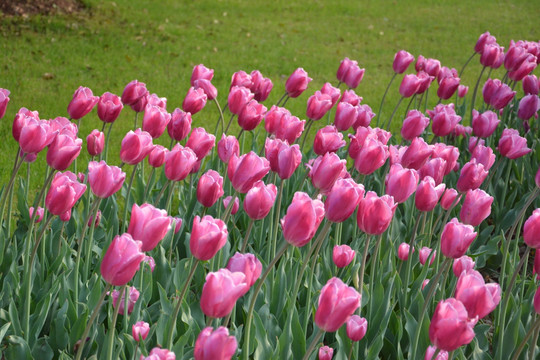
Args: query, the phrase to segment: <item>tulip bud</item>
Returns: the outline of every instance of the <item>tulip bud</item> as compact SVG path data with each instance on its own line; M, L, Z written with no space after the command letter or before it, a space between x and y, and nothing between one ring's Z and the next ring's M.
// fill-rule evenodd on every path
M190 82L190 83L193 87L196 81L201 79L205 79L206 80L211 81L214 75L214 70L209 68L208 68L202 64L197 64L199 65L194 66L191 77Z
M191 130L191 126L192 122L191 113L187 112L187 113L178 108L176 108L171 115L171 118L167 126L168 133L170 137L176 141L182 141L188 135Z
M154 261L153 257L146 255L142 262L142 263L146 263L150 268L151 272L153 272L155 268L156 264L155 263L155 259Z
M435 182L432 177L427 176L421 181L416 190L415 199L415 205L418 210L426 212L431 211L435 208L439 199L445 190L446 186L445 184L441 184L435 187Z
M430 256L433 251L433 255L431 258L429 265L432 265L435 259L436 255L436 250L433 250L427 247L422 247L419 251L419 263L420 261L421 265L425 265L425 264L430 257Z
M167 154L169 150L161 145L154 145L153 150L149 153L148 157L148 161L149 165L155 168L159 168L160 167L164 164L166 155Z
M527 95L522 98L519 104L518 113L518 118L524 120L528 120L534 116L537 116L538 111L540 108L540 100L538 95L533 94Z
M359 228L366 233L372 235L378 235L383 233L389 226L394 214L397 205L394 201L393 197L386 195L378 197L376 193L369 190L366 194L365 198L360 201L357 213L357 223Z
M319 199L313 200L306 193L300 192L296 192L291 203L288 208L286 214L281 220L281 226L285 240L294 246L301 247L305 245L312 239L324 217L324 205Z
M99 101L99 97L93 95L91 89L84 87L80 86L75 92L71 101L68 106L67 110L69 114L72 119L80 119L90 112Z
M540 286L535 293L533 301L533 305L536 313L539 314L540 314Z
M203 109L206 104L207 100L207 96L204 91L204 90L200 88L196 89L193 87L191 87L185 97L182 104L182 109L186 112L191 113L192 116Z
M141 293L134 287L127 287L124 292L123 291L121 295L118 290L114 290L111 295L113 299L113 308L119 307L118 312L119 314L124 315L125 311L125 294L127 290L129 292L128 301L128 314L131 314L138 299Z
M265 101L268 97L273 87L273 83L272 83L271 79L263 77L263 75L257 70L251 71L251 84L248 86L254 95L254 99L259 102Z
M335 265L339 268L343 268L350 264L354 258L355 254L355 251L351 249L348 245L335 245L333 249L333 254L332 258Z
M206 277L206 281L203 287L200 302L201 309L206 316L214 318L221 318L227 316L232 310L235 305L237 300L249 290L249 286L246 282L246 276L241 272L232 272L227 269L221 269L216 272L210 272Z
M215 170L209 170L200 177L198 182L197 189L196 193L197 199L202 205L206 207L210 207L214 205L217 200L224 194L223 185L223 178Z
M527 75L522 81L522 85L525 95L538 95L539 92L540 82L536 75Z
M308 73L302 68L297 68L289 77L286 82L285 87L289 97L294 98L299 96L306 90L308 85L312 80L308 75Z
M121 97L122 103L129 105L134 111L139 112L143 111L147 103L147 97L149 93L144 83L141 83L136 80L129 82L124 89Z
M229 336L229 330L225 327L221 326L214 331L210 326L203 329L197 338L194 350L194 360L230 360L236 351L237 347L237 342L235 336Z
M231 215L233 215L237 213L239 209L240 204L239 203L239 198L237 197L235 197L234 203L231 210ZM223 203L224 209L227 209L229 205L231 200L232 200L232 196L228 196L223 199Z
M143 321L139 321L132 326L132 335L135 341L139 342L140 341L144 341L147 337L149 333L150 329L150 325L147 323Z
M232 135L228 136L222 133L222 137L217 146L219 159L220 158L224 163L228 163L230 158L234 155L239 157L239 143L235 136Z
M488 33L490 32L486 32L482 34L481 34L476 44L474 49L476 53L481 54L483 50L485 45L492 44L496 43L496 38Z
M127 231L134 239L142 242L141 250L146 252L154 249L157 245L165 236L171 228L171 223L169 218L168 218L166 210L157 209L152 204L145 203L139 207L137 204L133 204L129 226Z
M526 138L520 136L518 131L514 129L504 129L498 145L498 149L501 155L506 157L510 159L515 159L523 156L527 154L532 151L532 150L527 147L527 142Z
M79 183L75 174L68 171L63 173L56 173L51 183L45 199L45 204L48 211L54 215L61 215L68 211L70 211L86 190L86 185Z
M494 198L481 189L476 189L467 191L464 202L461 209L460 214L460 219L463 223L468 224L474 226L478 226L485 219L490 215L491 211L491 206L493 202Z
M315 316L315 324L321 329L328 332L336 332L356 310L360 306L362 296L352 287L347 286L340 278L332 277L321 290L317 310Z
M456 218L454 218L444 226L441 236L441 250L444 256L456 259L462 257L466 252L474 239L476 238L477 234L474 230L473 226L460 223Z
M198 215L194 218L190 241L190 251L195 258L202 261L210 260L225 244L227 240L228 233L226 224L222 220L214 218L208 215L205 216L201 219Z
M111 123L115 121L118 117L124 106L121 101L120 97L116 95L109 92L105 92L99 99L97 106L97 113L100 120L106 123Z
M88 153L92 156L100 155L103 150L104 146L104 133L96 129L94 129L88 136L86 139L87 143L87 147Z
M404 242L400 244L398 248L398 258L403 261L407 261L409 257L409 253L411 250L410 245ZM412 248L412 252L414 252L414 248Z
M422 290L424 290L427 285L428 285L430 280L429 279L425 279L422 283Z
M136 271L139 270L139 266L145 255L141 251L142 242L133 240L130 234L126 233L125 234L116 236L111 243L104 256L100 267L102 275L105 281L114 286L121 286L127 284L133 277Z
M98 210L96 214L95 221L93 215L90 216L88 222L88 227L91 227L93 223L94 225L94 227L98 227L100 223L101 219L101 214L102 216L101 210Z
M347 321L346 326L346 332L348 337L354 342L362 340L366 334L367 330L368 323L366 319L361 317L357 315L351 315Z
M453 272L456 277L459 278L462 273L474 269L475 263L471 257L465 255L458 258L454 259L453 264Z
M44 210L42 207L38 207L36 212L36 216L34 222L36 223L40 223L42 220L44 216ZM34 207L30 207L29 210L29 215L30 219L33 217L34 213Z
M415 60L413 55L408 52L404 50L400 50L395 54L393 64L393 69L396 74L401 74L405 72L411 63Z
M319 360L331 360L333 355L334 349L331 348L327 346L323 346L319 348L318 357Z
M458 87L458 97L463 98L467 95L469 88L468 86L462 85L460 84Z
M243 205L244 210L249 217L254 220L260 220L267 216L275 202L277 191L277 187L273 184L265 185L262 181L258 181L246 194Z
M447 188L443 195L441 199L441 207L445 210L449 210L451 206L454 207L459 203L459 198L456 202L456 197L462 198L461 197L461 196L455 189L451 188Z

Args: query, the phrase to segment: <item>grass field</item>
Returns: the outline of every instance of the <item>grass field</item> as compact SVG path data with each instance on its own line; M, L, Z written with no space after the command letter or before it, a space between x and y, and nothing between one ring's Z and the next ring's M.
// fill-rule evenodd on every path
M287 107L295 114L305 119L306 99L326 81L336 83L335 74L341 60L346 57L357 60L367 73L356 92L376 111L391 74L391 64L395 52L403 48L412 53L440 59L443 65L459 68L469 56L480 33L489 30L505 48L511 39L540 40L540 29L537 25L540 9L536 1L439 1L430 5L424 1L241 1L188 1L166 0L162 1L120 0L113 2L87 0L87 10L73 16L33 17L23 19L0 17L0 51L3 55L0 69L0 87L11 90L11 100L5 117L0 124L1 143L0 182L7 182L16 146L11 134L12 120L18 109L23 106L38 111L43 119L67 116L66 109L73 93L80 85L90 87L96 96L108 91L120 94L127 83L134 79L145 82L150 92L167 97L169 111L180 106L188 88L192 67L200 62L215 70L214 83L219 91L218 99L224 107L231 74L236 71L258 69L274 82L274 89L266 104L269 108L282 95L286 78L296 67L303 67L314 80L307 91L299 98L288 102ZM127 107L115 125L111 163L120 163L117 155L122 137L132 126L134 113ZM194 126L203 126L212 130L219 114L210 102L205 110L194 116ZM84 139L92 129L102 127L94 111L83 119L79 136ZM480 65L476 64L465 72L461 82L473 88ZM41 185L45 161L39 161L32 167L33 183ZM396 83L388 99L385 114L389 114L398 97ZM167 134L159 141L168 144ZM84 147L82 156L87 157Z

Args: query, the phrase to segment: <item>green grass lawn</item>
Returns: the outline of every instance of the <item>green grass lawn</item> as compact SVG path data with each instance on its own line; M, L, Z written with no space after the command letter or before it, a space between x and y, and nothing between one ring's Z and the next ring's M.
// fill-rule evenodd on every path
M440 59L443 65L459 68L470 55L480 33L489 30L505 48L511 39L540 40L540 29L537 25L540 9L536 1L439 1L432 3L424 1L266 1L259 0L241 1L117 0L113 2L87 0L88 10L74 16L34 17L24 20L0 16L0 51L3 55L0 69L0 87L11 90L11 100L5 117L0 124L1 145L0 182L7 183L16 146L11 131L13 117L20 107L38 110L42 119L67 116L66 109L73 93L80 86L88 86L97 96L108 90L119 95L127 83L134 79L145 82L150 92L167 97L169 111L180 106L189 86L192 67L200 62L215 70L214 83L219 91L218 99L224 107L232 73L239 70L251 71L257 68L274 82L274 89L266 104L269 108L282 95L286 78L296 67L303 67L314 80L302 96L287 103L287 107L299 117L305 118L306 100L327 81L336 83L335 74L341 60L346 56L357 61L367 72L357 91L376 112L385 88L392 74L391 65L395 52L403 48L412 53ZM134 112L127 107L116 122L109 163L119 164L118 154L121 139L132 126ZM194 116L194 125L213 130L218 114L213 104L209 103L206 109ZM102 126L94 111L82 120L80 135L84 140L91 130ZM42 182L45 166L44 153L33 166L33 187ZM468 69L461 82L473 88L480 67L476 58L475 66ZM389 114L397 99L398 80L388 98L385 114ZM168 135L163 135L160 143L169 144ZM493 74L502 77L503 69ZM83 158L88 158L83 147Z

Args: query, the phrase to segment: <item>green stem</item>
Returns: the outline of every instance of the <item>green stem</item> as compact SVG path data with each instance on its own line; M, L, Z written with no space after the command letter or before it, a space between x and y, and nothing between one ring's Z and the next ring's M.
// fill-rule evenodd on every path
M322 329L318 328L317 332L303 358L303 360L307 360L315 348L324 332Z
M161 199L161 198L168 187L172 184L173 184L173 180L168 180L167 182L162 188L160 192L156 198L156 199L154 202L155 206L159 207L159 202Z
M540 318L537 318L518 347L512 358L512 360L516 360L518 359L526 344L530 337L536 332L536 336L538 336L538 329L540 329ZM531 347L533 350L533 355L536 344L534 341Z
M192 257L190 261L191 261L191 269L183 288L178 299L173 316L171 320L172 321L167 341L167 348L170 349L172 348L173 337L176 329L176 320L178 316L185 294L193 278L196 269L200 261Z
M278 191L278 195L276 205L276 210L274 224L273 228L274 230L272 236L272 256L275 256L275 254L277 246L277 236L280 217L281 205L282 196L284 187L285 179L281 179L280 186Z
M21 159L19 156L20 149L18 148L14 163L14 165L10 179L2 194L0 217L0 224L3 222L5 205L13 186L16 175L26 156L25 153ZM8 215L8 221L10 221L10 217Z
M359 288L358 288L361 294L363 291L363 284L364 280L363 277L364 277L367 254L369 251L369 247L371 238L371 234L367 234L366 237L365 245L362 260L359 278L360 279Z
M390 81L387 86L382 98L378 112L376 115L377 117L377 127L379 126L379 122L382 116L382 110L384 102L391 85L396 77L398 73L394 73Z
M123 285L120 289L116 307L114 309L112 321L109 330L108 338L107 359L112 360L112 356L114 347L114 340L115 328L120 307L120 303L122 299L122 294L127 301L128 293L128 289L126 285ZM124 309L124 315L127 315L128 310L126 306Z
M125 200L122 229L122 233L126 232L127 226L127 217L129 206L129 200L132 187L137 168L139 164L138 162L134 167L130 177L130 180L128 185L127 192Z
M352 359L352 355L354 347L354 344L356 343L352 342L351 345L350 351L349 351L347 359L350 360Z
M402 96L396 105L388 121L388 123L386 127L386 130L389 131L391 124L391 122L398 108L402 101L403 101L404 97Z
M248 239L254 224L254 219L252 219L250 218L246 232L241 250L241 251L239 252L244 253L247 247Z
M536 326L536 331L535 329L534 334L531 342L529 355L529 359L533 359L536 357L534 357L536 350L536 346L540 331L540 326Z
M235 202L237 196L238 196L236 191L235 191L232 196L230 201L223 215L222 216L222 220L226 223L227 223L231 214L233 206Z
M165 208L168 214L170 213L170 209L169 208L171 204L172 198L172 197L174 193L176 182L173 182L170 188L166 204Z
M98 197L95 201L93 208L91 216L89 216L86 222L86 226L88 227L88 222L91 221L90 226L90 232L88 241L86 243L86 250L85 248L86 260L84 266L84 272L83 279L88 279L89 268L92 261L92 246L94 237L95 225L97 215L102 199ZM82 246L78 251L81 252L82 250ZM82 237L80 241L84 241ZM80 257L79 253L78 255L79 259Z
M314 121L312 119L308 119L308 123L303 135L304 135L300 149L303 154L303 150L305 143L307 137L310 129L313 124Z
M155 177L156 168L152 168L149 179L144 192L143 199L143 203L147 201L146 200L149 194L150 190L154 183Z
M137 129L138 112L135 112L134 123L134 130Z
M414 246L416 238L417 231L421 220L421 217L417 217L417 218L413 231L411 240L409 246L409 253L407 261L407 265L405 277L405 281L403 283L404 291L405 295L408 291L408 286L410 274L412 267L412 255L414 250Z
M219 103L215 97L214 101L217 107L220 114L219 120L218 120L221 124L222 134L224 131L224 116L221 108L219 104Z
M460 70L458 74L460 78L462 76L465 69L469 63L474 57L476 54L476 52L473 52L473 53L464 64Z
M276 104L276 106L279 106L280 104L283 100L284 99L288 96L288 94L286 91L278 101Z
M473 94L471 102L470 122L471 125L472 123L473 111L474 109L475 101L479 84L483 74L486 68L484 65L480 73L474 88Z
M107 283L105 288L100 297L97 304L93 311L90 319L87 324L82 336L79 342L79 345L75 359L76 360L80 360L89 330L98 314L98 310L99 310L107 294L111 287L111 284Z
M250 345L250 340L251 326L254 308L258 294L261 289L263 284L273 267L276 263L286 251L290 245L289 243L285 242L282 246L279 251L269 264L264 273L258 281L257 287L255 289L252 295L250 305L246 319L246 327L244 345L244 359L247 360L249 359Z
M371 293L370 296L372 296L373 292L373 288L375 283L374 276L378 265L380 261L379 260L379 250L382 240L382 234L379 234L378 237L375 248L373 257L372 257L370 273L370 282L369 284ZM370 313L371 314L373 314L373 311L374 301L370 301L370 307L369 305Z
M224 133L226 134L228 131L232 123L233 119L235 115L236 114L232 114L230 119L225 129Z

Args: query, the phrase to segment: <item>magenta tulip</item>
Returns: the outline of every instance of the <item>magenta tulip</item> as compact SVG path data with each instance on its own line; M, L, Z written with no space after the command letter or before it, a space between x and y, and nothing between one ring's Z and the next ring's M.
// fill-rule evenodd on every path
M407 116L404 120L401 130L401 134L403 138L410 141L417 137L421 135L430 123L430 119L418 110L410 110L407 114Z
M454 109L454 104L450 104L446 105L442 104L439 104L432 110L427 111L432 121L432 130L434 135L443 137L449 135L453 131L457 124L461 121L461 117L457 115Z
M289 179L298 167L302 159L302 155L300 151L299 145L289 146L286 141L284 141L277 139L274 140L267 138L265 145L265 155L267 160L269 161L270 169L278 174L281 179Z
M462 85L460 84L458 87L458 97L463 98L467 95L469 88L468 86Z
M349 178L346 179L340 178L334 184L325 201L325 208L326 218L330 221L340 223L349 218L356 209L365 192L363 185L356 183L353 179Z
M124 106L121 101L120 97L116 95L109 92L105 92L99 99L97 106L97 113L100 120L106 123L111 123L115 121L118 117Z
M294 143L301 135L303 133L306 120L301 120L297 117L292 115L284 117L280 125L276 130L275 134L276 138L286 141L290 144Z
M175 360L176 356L174 352L170 351L167 349L162 349L158 347L154 347L150 352L148 357L141 356L139 360Z
M421 168L427 161L431 155L433 151L433 146L428 145L422 138L418 137L413 139L410 145L407 149L403 154L401 160L401 165L404 167L417 170Z
M145 256L141 249L142 243L139 241L135 241L130 234L126 233L125 234L116 236L108 248L103 258L100 269L103 277L105 281L114 286L119 286L126 285L134 276Z
M429 336L431 341L436 347L446 351L453 351L463 345L469 344L475 336L473 328L478 319L469 319L467 311L464 305L460 301L453 298L449 298L438 303L429 328Z
M244 199L244 203L243 204L244 210L249 217L254 220L260 220L267 216L275 202L277 191L276 185L272 184L265 185L262 181L257 181L247 193Z
M233 156L231 157L228 164L228 176L235 190L241 193L247 193L255 183L263 178L270 170L270 165L267 159L258 156L253 152L239 156L241 157Z
M415 59L413 55L408 52L404 50L400 50L395 54L393 64L393 69L396 74L401 74L405 72L409 66Z
M484 85L482 92L483 96L485 102L493 107L498 110L504 108L513 98L515 96L515 92L511 90L511 88L497 79L488 79Z
M482 34L481 34L474 48L475 52L481 54L485 45L490 44L492 44L496 43L496 38L488 33L490 32L486 32Z
M435 259L437 251L432 249L428 247L422 247L419 251L419 261L421 265L425 265L427 261L430 257L433 251L433 255L430 260L429 265L432 265Z
M195 90L202 89L205 94L206 94L207 98L207 100L213 100L217 97L218 93L217 89L209 80L205 79L198 79L200 80L195 80L193 84Z
M454 218L444 226L441 236L441 250L444 256L455 259L459 258L465 254L474 239L476 238L477 234L474 230L473 226L460 223L456 218Z
M153 147L152 139L151 135L147 132L140 129L136 129L135 131L129 131L125 136L121 143L120 158L123 162L132 165L138 164L140 162L152 151Z
M527 75L522 81L522 85L525 95L537 95L539 94L540 82L536 75Z
M228 106L231 113L234 114L239 115L242 110L250 100L251 101L254 97L249 88L244 87L240 86L233 86L230 90L228 97Z
M190 83L193 87L196 80L204 79L210 81L211 81L214 75L214 70L209 68L208 68L202 64L199 64L193 67Z
M355 255L355 251L351 249L348 245L335 245L333 249L333 253L332 258L335 265L339 268L343 268L349 265L353 260Z
M49 146L47 153L47 163L50 167L59 171L66 170L79 155L82 148L82 139L78 138L70 132L65 132L57 135L54 140Z
M203 109L206 104L207 100L207 96L202 88L196 89L191 87L188 91L184 99L182 104L182 108L185 112L189 112L193 115Z
M288 78L285 85L286 91L289 97L294 98L299 96L306 90L308 85L312 80L308 75L308 73L302 68L297 68Z
M416 170L404 168L399 164L393 164L390 170L385 183L386 194L391 195L398 204L406 201L410 195L415 192L419 180L419 176Z
M90 155L93 156L99 155L103 151L104 145L104 139L105 141L104 133L96 129L94 129L87 137L86 139L87 143L87 150Z
M504 53L504 48L500 46L496 43L492 43L490 44L486 44L483 48L480 55L480 62L483 66L488 67L495 69L499 68L502 64L505 56Z
M497 117L497 114L491 111L487 111L481 114L477 111L473 110L472 126L474 134L479 137L486 138L492 135L500 121Z
M237 346L237 342L235 336L229 336L229 330L225 327L222 326L214 330L210 327L204 328L198 336L196 341L193 355L195 360L230 360L236 352Z
M150 134L154 139L160 137L169 123L171 118L171 114L167 113L167 111L161 107L148 103L145 108L144 113L142 124L142 129Z
M429 177L433 178L436 186L442 183L443 178L445 174L446 165L446 161L441 158L434 158L427 161L418 171L419 176L421 180L429 176Z
M203 158L208 155L211 150L215 145L215 136L208 133L203 127L199 127L192 130L191 134L186 143L186 147L192 149L197 157L197 161L202 161Z
M458 148L453 146L447 145L443 143L435 143L433 149L432 158L440 158L446 161L446 167L443 175L447 175L455 169L460 154Z
M459 217L462 222L473 226L477 226L491 214L491 206L493 202L494 198L481 189L476 189L467 191L464 202L462 205Z
M413 74L407 74L409 75L405 75L400 85L399 90L400 93L402 97L407 98L411 97L413 95L418 91L420 84L420 80L417 75Z
M147 337L149 333L150 329L150 325L146 322L142 321L137 321L132 327L132 335L135 341L139 342L140 341L144 341Z
M471 158L475 158L477 162L483 165L485 169L489 171L489 170L493 165L495 162L496 157L491 147L487 147L483 145L476 145L472 153Z
M254 129L259 125L263 118L267 110L266 107L255 100L251 100L244 106L238 115L238 123L241 128L246 131L250 131Z
M331 360L333 356L334 349L331 348L327 346L323 346L319 348L318 355L318 359L321 360Z
M167 214L166 210L158 209L151 204L145 203L139 207L137 204L133 204L129 226L127 231L134 239L142 242L142 251L150 251L156 247L158 243L162 240L171 228L171 222Z
M408 260L409 256L410 249L410 245L404 242L399 245L397 255L400 260L404 261ZM413 247L412 252L414 252L414 248Z
M484 165L479 163L474 158L465 164L462 168L456 186L457 190L462 193L479 188L482 183L488 175L488 171L486 171Z
M432 346L428 346L425 353L424 360L448 360L448 356L449 356L448 352L440 349L438 355L434 358L435 353L437 352L437 348Z
M350 104L346 102L339 102L336 108L336 112L334 122L334 126L340 131L346 131L351 128L356 122L358 114L358 107Z
M314 141L313 150L317 155L323 155L328 152L336 152L342 147L346 145L346 141L343 140L343 134L340 133L335 126L329 125L324 127L317 131Z
M340 82L344 83L351 89L357 88L362 79L365 73L365 69L361 69L358 65L357 61L352 60L345 58L341 63L338 69L337 74L337 78Z
M468 313L468 317L471 319L475 318L482 319L494 310L501 300L501 289L498 283L493 283L485 284L484 278L478 271L470 270L461 274L456 285L455 298L463 303Z
M536 117L539 109L540 109L540 98L534 94L530 94L532 95L527 95L522 98L519 104L518 113L518 118L524 120L528 120L534 116Z
M38 153L51 144L55 139L58 133L59 132L53 130L47 121L43 121L23 114L20 116L16 116L15 121L16 123L20 119L21 125L20 130L15 130L15 123L13 131L15 137L17 135L16 139L18 138L19 145L23 153Z
M188 135L191 130L191 126L192 122L191 113L187 113L178 108L176 108L171 115L171 118L167 126L168 133L170 137L176 141L182 141Z
M339 158L338 154L332 153L327 153L323 156L317 157L313 163L309 172L309 176L311 179L313 186L319 190L323 194L327 194L332 188L339 177L344 177L344 173L346 172L346 161Z
M239 209L240 205L240 201L238 197L235 197L234 203L232 206L230 214L233 215L237 213ZM223 205L224 209L227 209L229 205L231 200L232 200L232 196L228 196L223 199Z
M257 280L260 276L262 271L262 265L255 255L251 254L252 253L243 254L236 252L229 260L226 267L229 270L233 273L236 272L242 272L245 276L245 282L248 286L247 291Z
M84 193L86 190L86 185L79 183L75 174L68 171L63 173L56 173L52 181L46 196L45 201L46 208L51 214L60 216L71 209Z
M397 205L394 201L393 197L386 195L378 197L376 193L372 191L367 191L365 198L360 201L357 214L357 223L359 228L366 233L372 235L378 235L383 233L389 226L394 214Z
M452 267L454 275L458 278L459 278L462 273L474 269L475 265L475 263L471 257L465 255L458 258L454 259L453 263L453 267Z
M202 312L207 316L213 318L221 318L227 316L232 310L235 305L237 300L249 290L249 286L246 281L246 276L241 272L232 272L227 269L221 269L216 272L210 272L206 277L206 281L203 287L200 302Z
M341 95L341 91L337 87L333 87L329 82L326 82L323 86L320 91L323 94L325 94L330 96L332 101L332 107L336 104L339 99Z
M275 134L277 130L281 127L283 122L285 118L289 118L291 115L290 111L284 108L273 105L266 113L264 117L265 123L265 130L270 134Z
M532 150L527 147L527 142L526 138L520 136L518 130L512 129L504 129L501 137L498 144L498 149L501 155L506 157L510 159L515 159L523 156L527 154L532 151Z
M367 175L371 174L382 166L388 158L389 154L388 146L383 143L376 138L370 136L365 139L356 156L352 156L354 160L354 167L360 174ZM351 146L348 151L351 152L353 141L351 141Z
M309 119L314 120L319 120L329 111L333 104L332 99L330 95L324 94L319 91L316 91L315 94L310 97L307 102L307 107L306 114Z
M524 241L528 246L536 249L540 249L540 238L538 235L540 232L540 209L535 209L529 218L525 221L523 229L523 235Z
M417 61L415 65L415 70L418 72L424 71L426 73L430 76L435 77L437 77L441 69L441 64L439 60L431 58L425 58L421 55L419 55L417 59Z
M155 168L159 168L160 167L164 164L166 155L167 154L169 150L163 146L161 145L154 145L153 150L149 153L148 157L148 161L149 165Z
M338 330L356 310L360 306L362 296L352 287L347 286L343 281L333 276L322 289L319 297L317 310L315 316L315 324L321 329L328 332L334 332Z
M227 240L228 233L226 224L222 220L214 218L208 215L205 216L201 219L198 215L194 218L190 241L190 249L193 256L199 260L204 261L211 259L225 244Z
M188 147L183 147L179 144L177 144L166 154L165 159L165 174L168 179L174 181L180 181L184 179L188 176L197 160L197 157L194 151Z
M254 99L259 102L265 101L268 97L273 87L273 84L270 78L266 78L257 70L251 71L251 84L249 87L251 91L254 95Z
M95 195L100 198L107 198L120 190L125 180L126 175L119 167L113 166L108 166L104 160L99 162L91 161L88 165L88 182L93 193Z
M236 137L232 135L228 136L222 133L222 138L218 141L217 149L218 155L221 161L228 163L230 158L234 155L239 157L239 143Z
M6 89L0 88L0 118L1 120L4 116L7 108L7 106L10 100L9 95L10 95L10 91Z
M458 77L448 76L449 77L444 77L439 83L439 87L437 91L437 96L441 99L446 100L452 97L456 92L457 91L460 84L460 78Z
M349 339L354 342L362 340L366 334L367 330L368 323L366 319L361 317L357 315L353 315L348 318L346 325L346 332Z
M313 200L305 192L296 192L291 203L288 208L286 214L281 220L281 226L285 240L292 245L297 247L301 247L305 245L312 239L324 217L324 205L319 199Z
M459 198L460 200L461 196L455 189L451 188L447 188L441 198L441 207L446 210L449 210L451 206L454 207L459 203ZM456 198L458 197L459 194L459 197L457 201Z
M72 99L67 108L68 113L72 119L80 119L90 112L95 106L99 102L99 97L93 95L93 94L90 88L80 86L75 92Z
M420 211L428 212L433 210L437 204L439 199L442 195L445 190L446 186L445 184L440 184L436 186L434 179L428 176L421 180L416 190L415 199L415 204L416 208Z
M145 84L137 81L138 80L134 80L127 84L123 91L121 98L122 103L130 106L134 111L139 112L143 111L147 103L147 97L149 94Z
M120 293L118 290L114 290L111 294L113 301L113 308L119 307L117 312L121 315L125 315L125 292ZM130 286L125 289L129 292L128 299L128 309L127 314L131 314L138 299L141 293L134 287Z
M215 171L210 169L200 177L198 183L196 193L197 199L202 205L206 207L210 207L214 205L217 200L224 194L223 185L223 178Z
M36 223L40 223L42 220L44 216L44 210L43 208L38 206L37 208L36 215L34 222ZM31 219L34 214L34 207L30 207L29 210L29 216Z

